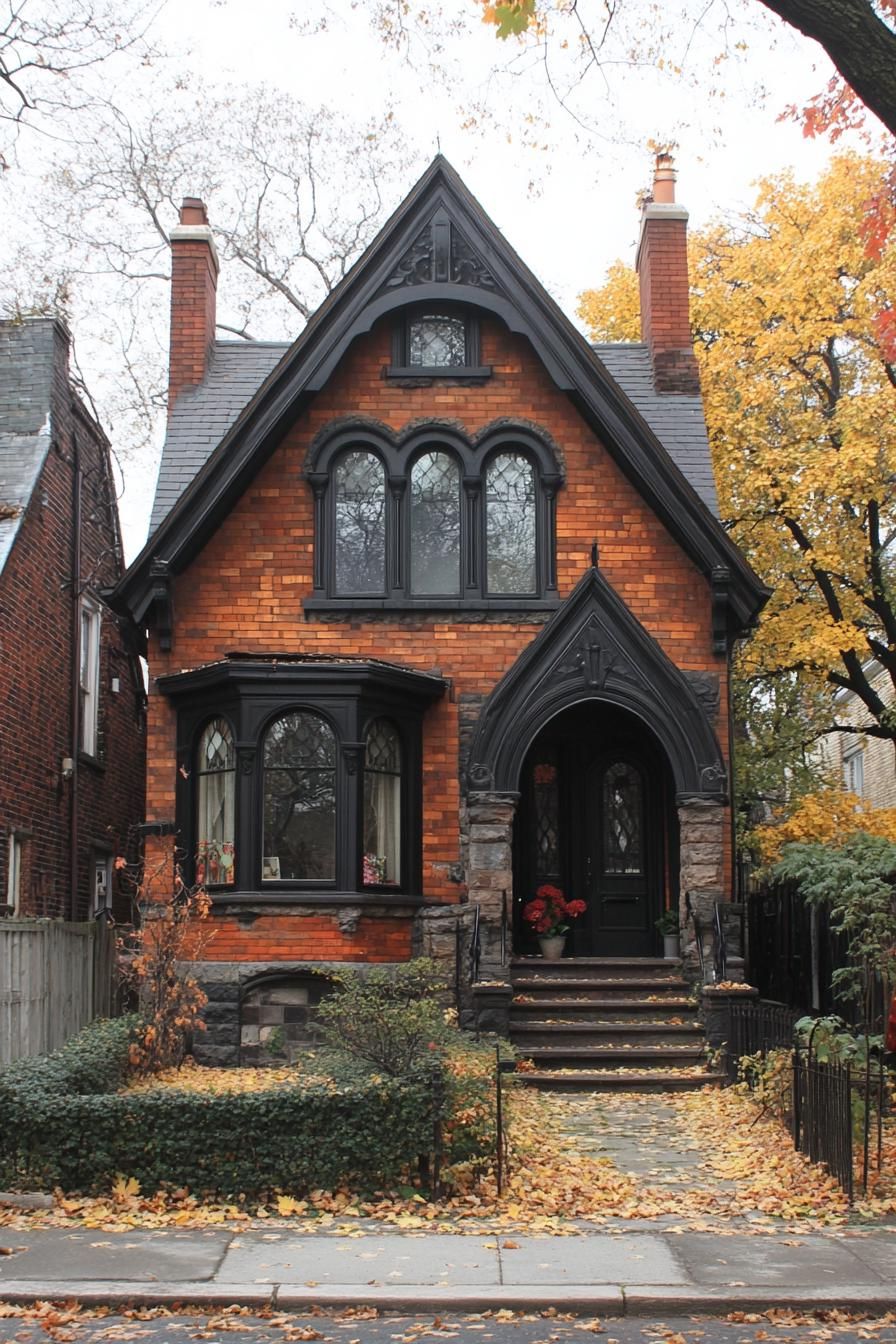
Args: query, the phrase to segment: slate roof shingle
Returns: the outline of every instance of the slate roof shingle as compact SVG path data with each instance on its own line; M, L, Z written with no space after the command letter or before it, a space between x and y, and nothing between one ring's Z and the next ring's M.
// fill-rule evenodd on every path
M58 324L54 318L0 322L0 573L4 568L42 469L51 441L50 411Z

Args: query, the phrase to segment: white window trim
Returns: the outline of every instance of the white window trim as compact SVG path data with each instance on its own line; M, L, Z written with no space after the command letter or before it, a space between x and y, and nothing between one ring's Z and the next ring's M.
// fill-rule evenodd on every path
M847 790L860 798L864 797L864 748L860 746L843 755L843 765L844 783Z
M98 754L98 729L101 611L99 604L85 596L81 602L81 618L79 626L79 655L80 715L79 746L82 753L95 758Z
M15 831L9 831L8 837L7 876L6 903L11 909L13 915L19 915L21 901L21 881L23 850L22 841Z

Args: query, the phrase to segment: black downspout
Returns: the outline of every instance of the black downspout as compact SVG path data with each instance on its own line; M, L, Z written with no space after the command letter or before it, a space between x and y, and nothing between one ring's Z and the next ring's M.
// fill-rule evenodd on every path
M77 435L72 433L72 559L71 568L72 618L71 641L72 658L71 667L71 745L72 775L70 785L70 826L69 919L76 922L78 916L79 830L78 784L79 778L80 725L81 607L81 506L83 478L80 463Z

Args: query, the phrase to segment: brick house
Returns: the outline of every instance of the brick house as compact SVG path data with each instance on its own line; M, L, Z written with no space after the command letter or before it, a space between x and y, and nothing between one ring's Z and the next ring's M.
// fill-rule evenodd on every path
M108 909L123 920L131 916L129 903L117 888L112 859L135 843L135 829L143 819L145 768L145 694L141 669L127 623L110 609L103 597L124 572L108 440L73 388L69 373L69 335L63 323L50 317L0 322L0 866L4 887L0 899L7 914L82 920Z
M303 1004L309 970L323 962L398 962L423 949L453 959L456 927L478 910L484 980L500 998L509 950L534 952L519 909L544 880L588 901L567 949L577 957L653 957L660 942L653 924L663 909L714 903L731 893L728 672L731 644L753 621L767 593L720 526L688 321L685 211L674 202L674 170L660 159L653 201L644 207L639 251L644 343L591 348L563 315L443 158L438 158L293 344L215 342L216 251L202 202L187 200L173 237L170 417L148 544L117 588L116 603L148 628L150 669L148 819L157 823L156 856L178 846L188 875L210 886L214 934L200 971L211 998L206 1057L235 1059L239 1000L256 1023L258 1003Z

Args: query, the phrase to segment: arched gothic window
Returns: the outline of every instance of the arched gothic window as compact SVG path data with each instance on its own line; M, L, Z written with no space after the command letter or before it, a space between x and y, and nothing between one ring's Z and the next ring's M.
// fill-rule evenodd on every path
M352 451L341 457L336 467L334 487L335 592L344 595L384 594L386 585L386 491L383 465L372 452Z
M461 537L460 473L456 460L444 452L430 451L417 458L411 470L410 527L410 587L413 595L459 595L460 589Z
M486 476L485 522L486 526L487 589L490 594L534 594L537 590L536 564L537 548L537 525L535 475L531 462L520 452L499 453L489 463Z
M235 791L235 756L233 738L229 724L224 718L219 717L210 721L202 732L197 749L195 766L197 778L196 881L208 885L231 885L234 879Z
M264 815L262 874L263 880L332 880L335 875L336 832L336 743L332 729L318 714L295 710L275 720L267 730L264 743L263 811Z
M401 742L397 729L388 719L380 718L372 722L366 734L364 774L363 886L398 885L401 880L401 793L402 761Z

